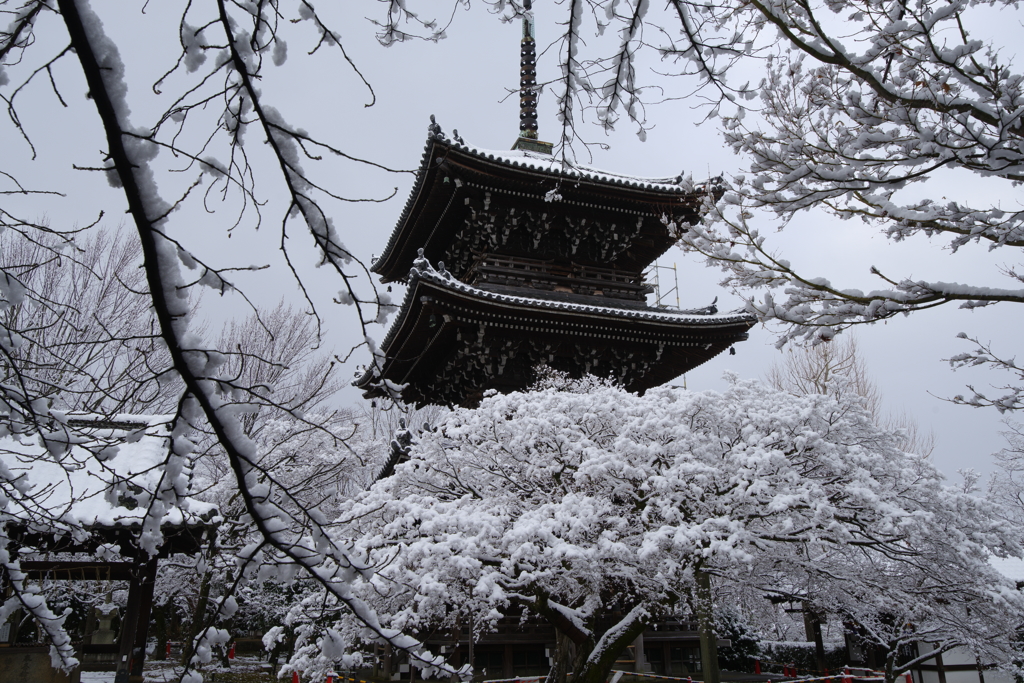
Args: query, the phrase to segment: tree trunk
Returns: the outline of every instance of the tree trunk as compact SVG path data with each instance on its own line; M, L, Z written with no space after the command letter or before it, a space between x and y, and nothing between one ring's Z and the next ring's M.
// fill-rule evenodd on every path
M713 603L711 593L710 574L699 570L695 573L696 583L696 595L695 604L699 627L703 683L720 683L721 679L718 662L717 637L714 626Z
M887 654L884 667L884 673L885 683L895 683L896 677L895 667L898 648L892 648ZM936 657L936 662L941 672L941 661Z
M577 647L577 654L574 664L572 683L605 683L608 678L615 663L621 654L647 627L648 621L646 617L636 618L619 631L611 638L606 640L607 634L595 645L591 639L589 647L583 648ZM596 650L600 647L600 653Z
M554 654L554 662L547 679L546 683L566 683L570 667L574 661L576 649L575 645L571 639L562 631L556 627L555 631L556 635L556 646Z
M530 607L555 627L557 634L571 641L575 649L575 655L573 659L572 683L604 683L620 655L646 628L649 621L649 613L641 606L635 607L596 642L592 631L583 629L550 603L546 594L540 592Z

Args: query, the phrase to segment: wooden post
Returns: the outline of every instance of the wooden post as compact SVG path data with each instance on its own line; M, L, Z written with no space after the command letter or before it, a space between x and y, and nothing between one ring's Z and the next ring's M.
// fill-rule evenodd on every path
M633 642L633 646L635 651L634 664L634 670L638 673L644 673L652 670L648 665L645 649L643 634L641 632Z
M140 603L132 661L133 665L130 672L130 683L143 683L143 672L148 636L148 630L153 603L156 577L158 565L157 559L153 558L148 561L144 568L140 583Z
M820 616L812 607L808 601L803 601L803 606L806 636L807 640L813 642L815 646L816 664L818 675L823 675L826 668L826 662L823 641Z
M209 568L204 574L201 582L195 610L183 635L183 642L181 662L182 666L189 666L194 653L195 637L198 636L206 616L206 610L208 605L211 586L212 572ZM207 557L212 557L216 551L212 541Z
M69 683L80 683L82 668L86 661L84 652L86 647L91 644L92 636L98 625L98 621L96 617L96 612L94 608L89 608L86 612L82 640L76 649L76 656L81 664L73 671L69 677Z
M696 607L700 640L703 679L704 683L721 683L720 671L718 663L717 638L714 627L714 619L710 580L710 574L698 570L695 574L696 582Z
M936 664L939 683L947 683L946 673L946 669L943 660L942 653L938 652L935 657Z
M474 622L472 614L469 615L469 630L467 648L468 653L467 655L469 664L473 672L473 677L476 677L474 653L474 642L475 638L474 629Z
M143 562L137 562L131 573L127 604L121 622L121 631L119 635L116 668L115 683L141 683L142 679L141 671L144 661L146 637L150 612L152 605L154 584L157 562L156 558Z
M115 683L129 683L132 654L135 642L141 598L141 579L142 567L136 566L132 572L132 577L129 581L129 588L127 602L124 613L121 619L117 658L115 665Z
M170 654L167 621L167 604L153 610L155 625L155 632L156 648L154 654L155 660L166 660Z

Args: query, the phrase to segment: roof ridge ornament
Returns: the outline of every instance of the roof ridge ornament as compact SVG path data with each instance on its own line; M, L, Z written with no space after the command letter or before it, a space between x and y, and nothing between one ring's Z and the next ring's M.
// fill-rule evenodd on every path
M435 115L431 114L430 117L430 123L428 126L428 138L446 141L447 139L440 125L436 121Z
M522 25L520 87L520 133L512 149L535 152L551 155L554 144L539 141L538 133L536 58L535 22L531 0L524 0L524 11L522 15Z

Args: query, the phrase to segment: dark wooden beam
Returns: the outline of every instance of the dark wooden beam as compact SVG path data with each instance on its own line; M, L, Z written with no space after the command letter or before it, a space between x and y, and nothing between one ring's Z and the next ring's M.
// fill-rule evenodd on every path
M120 581L130 581L132 577L132 570L135 565L131 562L66 561L57 560L55 561L24 561L20 563L21 568L27 575L29 579L36 580L46 579L51 580L88 580L101 581L105 580Z
M31 532L25 526L14 524L8 526L7 531L12 547L23 553L30 553L36 550L53 553L94 553L99 546L110 544L118 546L123 556L133 556L136 551L136 541L143 528L140 523L128 525L97 525L84 528L90 533L84 542L76 541L69 532L59 529L46 533ZM164 525L161 530L164 536L164 541L159 550L159 557L164 558L176 553L195 554L201 549L204 537L215 525L198 521L184 525Z

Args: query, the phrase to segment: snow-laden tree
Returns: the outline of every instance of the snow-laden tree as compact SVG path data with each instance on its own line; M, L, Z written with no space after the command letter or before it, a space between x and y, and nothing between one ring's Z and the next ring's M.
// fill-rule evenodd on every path
M308 414L304 420L262 419L253 438L261 455L253 464L257 485L273 486L289 493L281 505L295 518L308 517L329 530L344 501L368 486L387 458L387 439L373 438L369 430L352 411L340 411L325 415ZM239 605L240 613L234 616L236 625L252 621L267 628L281 624L293 603L315 592L316 582L305 578L294 584L249 583L238 570L236 558L243 549L261 540L259 532L247 510L226 456L214 445L198 460L192 488L197 498L215 504L224 518L216 536L197 558L182 558L165 573L182 578L178 581L164 581L165 601L180 592L179 599L187 599L189 608L184 633L183 663L187 663L193 653L187 645L195 636L218 624L218 612L209 608L230 597Z
M388 297L376 292L360 259L346 248L331 215L349 201L380 201L394 194L390 187L373 197L352 196L332 183L359 168L387 174L393 171L360 159L290 123L265 98L260 84L269 71L286 63L289 43L301 52L332 53L341 67L362 78L345 50L341 34L307 2L223 0L115 8L80 0L1 0L0 9L0 93L6 109L0 176L5 205L0 211L0 229L17 232L58 256L75 253L76 227L49 228L32 217L40 205L7 203L7 198L53 201L64 188L21 184L23 166L43 150L28 94L39 85L48 89L55 107L85 101L91 111L75 124L103 139L104 148L87 162L74 158L79 173L100 174L124 194L113 212L126 212L138 248L156 336L168 357L167 366L135 378L140 384L159 380L162 390L172 392L169 447L159 471L164 473L153 510L176 506L189 487L188 474L204 433L212 435L229 468L242 506L257 535L238 552L235 577L239 582L256 573L307 576L352 609L383 641L411 651L413 660L428 667L439 661L419 652L417 641L380 627L371 611L348 588L356 575L370 569L350 554L349 545L327 533L326 520L262 468L266 453L247 433L247 422L256 410L299 422L332 438L327 428L304 416L308 407L299 395L266 385L278 362L272 357L207 340L193 308L202 291L231 298L255 313L259 309L231 282L238 271L257 272L265 266L237 253L218 254L215 262L203 260L188 207L195 207L205 230L277 229L283 271L277 291L288 281L306 301L319 334L322 319L302 276L308 258L334 274L335 301L351 312L347 324L366 334L368 325L384 319ZM59 459L68 446L58 438L67 415L38 390L47 382L17 356L26 341L17 329L4 329L0 341L5 380L0 386L0 432L42 439L47 446L40 457ZM146 58L166 59L160 73L147 83L131 81L132 68L147 60L123 54L110 29L130 10L139 22L158 15L133 33L147 36ZM46 301L46 293L30 289L17 270L3 265L0 280L0 315L27 299ZM0 535L0 563L9 575L20 575L18 556L7 549L7 534ZM74 665L73 653L57 623L52 635L61 645L54 654L66 669ZM210 612L228 618L236 603L227 594ZM0 485L10 491L19 484L7 469L0 469ZM173 49L165 55L152 46L166 38L170 27ZM7 514L8 497L0 497L0 523L18 522ZM55 623L45 603L30 595L41 616ZM100 328L99 334L116 343L119 331ZM366 84L360 105L373 102L373 90ZM326 168L323 178L307 170L315 165ZM207 643L199 643L196 651L208 657ZM330 382L326 368L318 382ZM368 335L360 346L373 346Z
M916 421L903 412L892 412L885 409L881 392L872 378L857 345L856 337L850 336L830 343L807 347L792 347L785 349L785 355L768 368L764 376L765 383L778 390L799 393L823 393L852 392L863 399L865 407L881 427L891 431L900 430L905 434L899 446L902 450L924 456L930 455L936 442L932 433L922 431Z
M339 377L339 365L331 351L324 349L314 316L281 300L274 308L258 306L255 314L230 320L221 331L215 346L230 353L225 372L243 386L253 387L254 391L301 414L308 413L315 416L305 427L299 426L299 432L308 432L313 425L332 421L337 415L325 406L345 384ZM258 436L268 422L276 421L278 429L282 425L280 412L261 404L259 409L243 417L243 428L250 437Z
M818 609L869 627L899 610L897 626L921 638L1001 651L1004 664L1024 605L1020 595L985 563L990 554L1020 553L1017 533L998 519L988 505L943 485L938 472L923 458L898 449L898 435L880 429L854 393L795 395L734 378L725 394L657 389L641 397L586 379L570 390L547 389L485 398L477 410L455 410L415 443L410 460L347 507L341 518L370 562L387 566L367 580L362 592L393 627L417 633L471 624L485 631L510 607L547 620L575 645L570 666L574 681L603 682L620 652L655 619L682 613L711 614L704 589L739 583L757 587L762 594L812 599Z
M76 236L73 241L55 231L39 231L35 234L11 230L0 233L0 256L6 276L21 285L24 294L3 311L2 327L20 340L0 365L4 372L3 384L24 383L27 392L48 399L60 408L84 411L126 412L159 414L173 407L173 398L162 394L158 379L168 369L170 357L158 345L154 319L150 313L138 243L115 231L101 229Z
M757 592L792 603L797 603L842 625L865 652L870 651L889 682L895 681L922 662L954 648L965 648L987 665L995 664L1012 673L1020 662L1019 632L1023 602L1020 591L988 562L991 556L973 545L979 538L1020 538L1013 525L1003 521L1005 509L946 486L944 495L957 498L919 512L920 524L906 533L899 544L886 549L877 544L837 546L826 544L810 544L782 557L761 556L737 571L721 574L726 594ZM929 467L907 470L908 478L915 472L921 480L935 479L936 473Z
M169 356L158 342L137 243L122 234L102 230L76 235L73 242L47 232L32 238L13 230L0 235L0 261L25 289L26 297L5 311L4 327L19 333L22 340L3 367L9 371L20 371L30 390L63 411L138 415L173 410L177 395ZM339 498L367 485L371 470L379 469L386 443L374 444L361 434L358 440L351 412L315 412L302 420L274 418L265 405L256 404L242 419L246 433L259 438L263 476L281 480L293 495L295 513L306 507L331 519ZM225 325L217 345L234 351L227 368L230 376L297 410L313 411L336 393L340 385L331 356L315 349L319 345L313 318L282 303ZM213 623L206 609L211 599L211 583L231 566L233 553L253 539L251 527L239 521L246 516L224 455L207 433L190 434L198 449L192 496L219 505L226 516L217 536L197 558L177 557L161 573L156 592L158 618L177 620L179 607L186 613L184 642ZM66 602L66 587L61 582L41 586L41 595ZM77 604L81 610L106 601L106 587ZM73 614L64 624L81 633L81 614ZM224 592L223 580L212 597ZM89 595L81 586L76 594Z
M704 254L727 273L725 283L748 294L748 308L762 319L786 325L780 344L792 339L827 341L844 328L952 304L968 310L1000 303L1024 303L1016 249L1023 246L1024 215L1016 198L1024 157L1024 78L998 40L976 39L971 33L985 30L991 8L1014 14L1015 5L1000 3L937 2L832 3L821 8L803 2L783 6L751 3L784 36L788 50L768 61L768 77L760 84L758 116L744 117L742 108L724 119L726 141L738 152L750 157L749 175L737 177L720 205L709 208L710 221L684 235L682 245ZM774 212L783 228L799 212L812 209L879 227L888 240L945 239L951 253L976 249L998 250L1008 263L981 282L928 281L871 267L871 292L832 282L826 269L808 273L773 251L761 208ZM1008 372L1019 382L1024 374L1013 358L984 340L960 332L975 348L948 359L953 368L983 366ZM953 400L972 406L993 406L1001 412L1024 407L1024 387L1011 383L989 396L971 387L971 395Z
M384 175L392 171L347 153L343 143L318 137L284 118L262 89L278 68L302 53L333 54L337 65L358 80L361 74L345 49L342 32L306 0L219 0L141 5L134 36L147 36L146 57L162 59L153 43L171 26L175 46L160 74L144 84L130 79L144 59L122 53L104 22L130 11L80 0L0 0L0 95L6 108L0 175L0 227L32 237L49 230L16 200L54 201L62 188L21 183L19 166L43 151L28 95L45 89L54 108L87 100L90 114L75 121L83 129L102 131L104 148L89 161L73 160L82 173L102 174L123 191L124 201L110 210L124 212L137 237L158 332L172 367L176 409L162 504L174 505L194 450L189 434L209 431L221 446L260 539L242 550L240 575L304 573L360 616L365 626L392 645L415 649L418 643L381 628L366 605L352 597L351 582L370 569L273 482L261 482L259 446L246 434L244 421L257 405L301 421L301 412L232 372L231 356L240 352L203 339L191 309L199 290L236 297L235 271L250 268L233 253L205 262L192 244L187 206L201 207L202 227L276 229L285 268L300 295L310 295L297 246L304 240L323 270L334 273L335 301L350 306L351 323L362 335L388 308L355 254L346 248L334 217L339 206L358 200L343 183L361 170ZM1019 246L1019 213L999 207L899 198L900 189L945 168L1011 184L1020 179L1020 77L985 45L968 37L970 14L987 3L939 2L846 4L701 3L673 0L661 6L644 0L566 0L555 48L562 78L548 85L560 109L566 158L587 114L608 128L624 117L645 126L645 95L683 97L691 88L646 89L641 55L650 52L666 61L658 71L690 74L737 137L743 132L742 106L763 95L767 133L751 132L735 143L754 157L754 173L725 197L723 209L708 208L713 222L686 235L688 245L725 260L735 286L782 286L788 298L749 304L765 318L822 328L825 337L845 325L955 301L971 305L1022 300L1016 290L910 282L894 276L882 292L864 295L792 272L745 223L748 205L777 210L784 219L813 202L885 225L894 240L946 232L961 249L974 239L1001 249ZM0 357L10 364L0 389L1 428L46 439L65 417L34 388L43 384L15 353L25 341L16 329L0 333ZM419 33L438 39L449 26L407 0L392 0L378 6L378 37L389 44ZM749 57L771 54L771 76L759 85L734 84L729 67ZM32 296L15 273L4 267L0 281L0 314ZM1010 387L1002 398L968 397L967 402L1017 408L1017 389ZM1016 366L983 348L958 362ZM507 17L524 9L520 3L495 0L488 5ZM17 572L17 559L0 549L2 565ZM374 101L368 83L358 99L357 107ZM69 245L75 238L70 225L55 233ZM66 77L66 65L77 65L79 77ZM386 199L391 183L369 199ZM995 0L987 5L1009 10L1012 4ZM778 30L785 40L768 43Z
M1014 523L1019 525L1024 524L1024 426L1014 421L1006 420L1007 430L1003 435L1007 442L1007 446L995 455L998 470L990 476L987 494L1001 504L1008 513L1008 518ZM978 476L974 474L970 483L975 485Z

